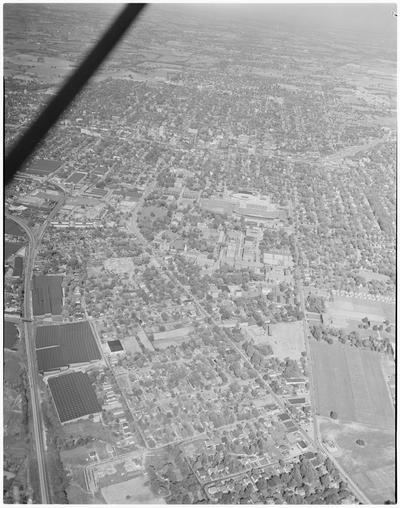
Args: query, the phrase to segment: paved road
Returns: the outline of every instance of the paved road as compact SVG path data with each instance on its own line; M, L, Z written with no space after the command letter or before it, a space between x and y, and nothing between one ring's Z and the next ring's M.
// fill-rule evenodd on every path
M30 321L24 321L26 351L27 353L27 371L30 389L33 423L33 429L36 446L36 449L40 487L40 495L41 503L46 504L51 503L51 493L45 453L44 432L44 428L41 411L37 369L36 364L36 359L33 323ZM23 228L29 238L29 243L25 259L24 303L24 320L31 320L33 319L32 306L31 283L36 246L35 239L32 232L24 222L17 218L11 217L16 222Z
M315 411L316 404L315 395L315 386L313 376L313 363L311 353L310 340L309 338L310 332L306 316L304 292L302 282L298 278L298 293L300 297L300 301L301 309L304 315L303 324L304 337L309 369L309 378L311 409L313 424L313 440L302 430L303 437L307 438L308 442L312 442L320 451L331 459L335 466L345 479L350 487L361 502L365 504L371 504L371 502L364 493L352 479L335 458L326 448L322 443L320 436L317 418Z
M150 243L146 240L140 232L136 222L137 213L143 204L144 199L136 206L134 215L131 220L130 225L131 232L135 234L138 240L151 251L152 257L158 261L158 265L162 267L169 276L172 281L181 288L184 293L195 302L204 315L208 317L211 323L219 328L221 328L219 323L206 311L202 305L189 289L183 285L169 269L163 259L154 254L154 250ZM354 492L358 497L360 501L366 504L371 504L370 500L364 494L343 469L321 443L318 436L318 428L314 408L314 402L312 398L312 414L314 426L314 439L309 436L296 422L293 422L296 426L306 442L313 447L317 449L330 458ZM307 351L307 355L310 360L310 395L312 396L313 389L312 374L311 357L309 349L308 334L308 326L305 317L305 311L304 290L300 281L298 288L302 307L304 314L303 324ZM241 356L252 369L253 367L249 360L241 349L227 336L226 337L232 346ZM271 394L280 408L286 410L285 403L270 389ZM296 263L298 259L297 244L296 246ZM154 189L154 182L150 189Z
M292 421L298 429L303 438L307 443L321 452L330 458L347 482L360 501L366 504L371 504L371 502L354 482L331 454L326 449L320 442L318 434L318 428L314 408L314 402L312 399L312 411L314 427L314 440L291 418ZM153 258L157 259L159 265L165 269L165 271L173 282L180 287L185 294L194 301L202 312L204 316L207 316L212 324L223 330L220 325L206 310L198 300L191 292L188 288L183 285L170 271L163 259L154 254L154 250L150 243L142 236L135 225L135 219L131 224L131 230L135 232L139 241L143 242L145 246L151 250ZM249 360L242 350L226 335L227 339L231 345L241 356L250 367L254 368ZM277 396L270 387L271 394L280 408L286 410L285 404L278 395ZM301 301L301 305L305 316L305 305L303 288L301 282L298 287ZM308 338L308 325L304 316L303 323L305 336L306 348L309 348ZM310 391L311 397L313 390L311 358L309 349L307 349L307 355L310 360ZM139 205L135 210L136 214L140 207Z
M119 383L119 379L115 376L113 368L111 364L110 358L102 353L103 354L103 358L113 377L116 384L120 388L120 393L124 401L127 410L131 415L134 422L135 427L140 435L144 443L146 448L149 448L146 438L133 412L130 402L125 394L125 390L121 388ZM97 328L93 320L88 320L94 335L97 341L100 351L102 351L102 346L100 337L98 333Z
M27 371L30 389L33 423L33 427L36 449L40 487L40 498L42 504L51 504L51 490L45 452L46 448L44 427L41 410L41 405L38 373L37 368L34 335L32 302L31 283L36 253L42 237L51 220L58 212L65 202L65 195L63 195L51 212L40 229L36 239L30 228L20 219L7 214L5 215L12 219L22 227L26 233L29 240L28 249L25 258L24 303L23 316L25 332L25 340L27 356Z
M297 237L295 232L294 236L295 240L295 270L296 274L295 278L297 286L297 291L300 298L300 303L301 309L304 315L303 324L304 337L309 368L309 375L310 395L311 409L313 424L313 439L310 438L306 432L301 429L301 433L307 442L311 443L325 455L329 457L335 466L345 479L350 487L361 502L365 504L371 504L371 502L364 493L337 461L335 457L324 447L320 439L318 422L315 412L316 403L315 398L315 386L313 376L313 369L311 351L309 339L310 333L307 318L305 303L304 290L299 269L298 262L299 254L297 244Z

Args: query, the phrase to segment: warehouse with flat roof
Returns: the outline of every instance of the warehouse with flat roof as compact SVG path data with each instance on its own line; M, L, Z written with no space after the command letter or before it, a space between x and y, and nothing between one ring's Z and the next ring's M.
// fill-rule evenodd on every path
M85 321L79 322L37 327L36 334L36 350L38 365L38 370L43 373L50 372L67 368L71 366L88 363L95 361L101 360L102 356L89 322Z
M101 412L101 407L99 403L94 389L87 374L80 372L74 372L55 377L49 378L48 383L56 408L61 423L68 422L89 416Z

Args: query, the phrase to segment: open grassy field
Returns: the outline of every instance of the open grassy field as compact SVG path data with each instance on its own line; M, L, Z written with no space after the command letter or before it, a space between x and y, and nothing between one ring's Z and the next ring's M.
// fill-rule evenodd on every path
M19 330L16 324L12 322L6 321L4 321L4 326L3 330L4 334L3 341L3 348L15 349L14 348L16 343L17 343L19 336Z
M29 445L27 441L27 427L23 422L24 416L21 410L21 401L10 404L5 404L3 412L3 449L4 459L9 465L12 464L18 467L24 462L29 452ZM8 388L3 392L7 395L11 395L10 390ZM13 390L13 397L16 393Z
M113 442L111 431L100 423L91 422L89 419L84 421L67 423L62 426L66 435L70 435L74 437L89 437L106 442Z
M7 234L18 236L24 236L25 234L24 230L13 220L7 217L4 220L4 233Z
M335 443L336 451L331 452L359 487L365 493L372 503L382 504L387 500L394 500L395 492L395 443L394 428L390 430L377 429L367 426L354 423L344 423L325 418L318 418L321 440L327 439ZM359 446L356 442L359 438L365 442L365 446Z
M3 373L3 382L12 387L17 387L20 381L21 368L18 356L17 357L18 353L5 350L3 354L3 360L4 364Z
M59 83L71 70L71 62L60 58L43 56L43 61L39 62L38 61L37 57L27 54L18 54L5 58L5 71L7 75L19 73L23 76L31 77L32 75L48 84Z
M89 445L75 447L69 450L63 450L59 453L63 462L69 465L77 465L82 464L87 465L90 461L90 452L95 451L100 460L109 459L111 455L107 452L107 447L106 443L98 439L87 444Z
M113 70L101 69L98 74L93 77L94 81L103 81L110 78L115 79L123 79L142 82L147 80L147 75L136 72L129 70L131 69Z
M372 280L376 280L380 281L385 282L389 280L389 276L378 273L373 272L369 270L359 270L359 275L369 281Z
M140 222L145 223L149 220L154 219L160 219L164 218L167 214L168 211L167 208L151 205L149 206L144 206L141 210L140 214L138 214L140 217Z
M120 258L109 258L104 261L104 268L115 273L130 273L134 271L135 265L131 257L122 257Z
M151 491L143 475L141 475L127 481L108 486L101 489L101 492L107 504L166 504L163 499L155 497Z
M333 326L346 328L350 321L359 321L366 316L372 321L377 322L381 322L386 319L389 319L389 321L394 322L394 316L395 308L393 304L377 301L371 301L358 298L335 296L334 302L326 301L326 306L327 310L324 317L326 322L332 321Z
M270 324L270 336L261 328L255 325L249 326L242 329L248 337L253 339L255 343L260 344L266 343L271 345L275 356L282 360L288 357L295 360L299 359L302 351L305 351L304 335L302 321L297 322Z
M176 345L180 344L186 340L190 340L190 334L194 328L190 326L162 332L154 333L154 347L163 349L171 345Z
M24 244L21 242L14 242L6 241L4 244L4 260L8 260L8 259L22 248Z
M311 341L311 349L314 389L316 404L316 414L323 416L329 416L331 411L335 411L340 421L347 422L351 421L382 428L394 429L394 410L383 374L381 366L381 357L378 353L357 349L339 344L330 344Z
M75 481L71 481L69 485L66 490L69 504L82 505L90 504L95 505L101 504L100 500L91 494L87 492Z
M381 363L383 374L386 381L389 387L389 391L393 401L395 400L396 394L396 365L394 359L389 358L387 357L383 357Z
M141 347L134 336L126 336L128 337L124 337L121 341L125 350L133 354L142 352L142 348Z

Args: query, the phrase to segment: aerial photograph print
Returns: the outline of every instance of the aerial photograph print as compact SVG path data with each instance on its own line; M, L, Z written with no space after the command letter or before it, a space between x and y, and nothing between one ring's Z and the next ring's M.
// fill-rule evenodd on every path
M130 4L108 3L3 3L3 445L3 504L220 505L380 505L397 503L396 396L397 3L172 3Z

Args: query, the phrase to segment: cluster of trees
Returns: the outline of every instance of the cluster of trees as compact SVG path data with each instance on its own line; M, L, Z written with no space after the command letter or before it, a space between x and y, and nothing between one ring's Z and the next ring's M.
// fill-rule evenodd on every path
M187 244L188 248L197 250L203 253L207 253L209 254L208 258L211 259L213 258L212 253L213 253L215 248L215 244L207 241L203 238L197 237L188 236L190 237L187 237Z
M295 360L289 358L285 358L287 359L283 362L283 375L286 379L291 378L301 377L303 374L298 364Z
M311 323L310 327L310 331L313 337L318 341L324 340L330 344L333 344L334 340L332 336L336 333L336 334L340 341L346 336L344 330L341 329L336 332L335 329L326 327L321 324L316 325Z
M157 174L157 184L161 187L169 188L170 187L174 187L175 182L176 178L175 174L170 171L169 168L167 168Z
M310 294L309 294L306 300L306 307L308 311L312 312L321 313L325 312L326 308L325 305L325 301L323 297Z
M167 228L171 221L172 213L169 209L166 214L156 216L155 212L151 212L150 214L142 214L139 210L137 217L138 226L141 233L149 242L153 241L156 234L163 231Z
M359 166L357 172L348 172L345 178L336 176L332 183L340 195L340 206L332 196L328 197L324 207L319 206L315 196L328 196L325 176L319 167L311 166L306 174L302 165L295 163L292 183L299 195L298 206L301 211L300 219L297 230L301 257L302 262L308 266L312 284L332 288L354 291L358 285L366 286L371 284L358 275L361 268L365 268L392 276L395 267L393 241L390 235L379 230L377 221L370 206L365 206L365 194L370 192L370 188L379 188L382 171L386 171L393 184L391 191L393 195L395 170L393 166L394 156L391 162L387 161L387 169L383 166L376 168L364 160ZM388 192L382 188L379 198L382 202L386 198L381 197ZM357 173L357 182L353 177ZM393 277L391 285L393 289Z
M293 244L294 240L292 235L287 233L284 229L273 229L265 228L263 234L263 238L259 245L260 249L262 253L277 249L278 250L284 250L288 249L293 250Z
M150 483L150 488L155 495L166 498L168 504L192 504L200 501L204 499L204 493L190 467L181 449L177 446L170 445L149 458L149 462L146 465L146 470Z
M273 353L272 347L268 344L263 344L257 345L246 340L242 346L245 352L251 363L255 369L266 369L268 364L267 357Z
M354 499L353 495L344 481L340 481L339 473L328 458L317 470L308 459L302 456L299 462L293 464L290 471L278 472L272 475L263 475L256 481L257 493L250 487L241 481L242 486L237 485L228 493L217 493L218 503L235 504L252 504L256 502L260 504L270 503L279 504L339 504L344 499L349 498ZM255 470L253 474L258 474Z
M263 498L272 497L276 503L301 504L337 504L343 499L351 495L345 482L341 482L336 486L340 475L328 457L320 469L316 469L308 459L302 456L299 463L295 463L290 471L273 475L268 478L262 477L256 482Z
M68 504L68 498L66 490L69 484L69 480L60 457L60 450L65 446L65 435L60 422L55 412L54 408L50 402L44 401L42 404L42 413L44 418L44 422L47 429L47 458L53 496L53 501L57 504Z
M381 200L380 194L371 191L365 195L381 229L386 233L390 235L394 235L393 217L390 216L384 206Z
M347 332L345 330L332 327L327 327L321 324L315 325L311 324L310 327L310 331L313 337L318 341L323 340L330 344L332 344L337 341L343 344L347 344L354 347L380 352L390 355L394 354L393 348L389 340L386 336L382 339L376 336L371 335L368 337L361 337L360 333L356 330L355 331Z
M264 295L253 298L244 298L242 297L235 300L235 304L237 308L236 314L241 315L243 320L249 321L249 323L257 325L266 329L269 322L270 323L283 322L297 320L302 318L302 314L298 306L283 302L279 305L273 301L273 296L269 294L270 295L264 296Z
M207 471L208 467L214 468L220 466L223 471L227 466L229 473L227 474L233 474L242 470L243 466L240 459L240 454L247 455L252 454L252 452L248 453L251 447L255 453L257 450L255 446L250 444L242 446L240 445L228 444L230 440L223 438L226 444L219 443L213 453L207 452L209 453L203 452L200 455L193 459L193 467L197 470L204 467Z
M230 285L238 285L242 286L252 281L260 281L265 278L261 275L256 273L251 270L247 269L236 270L232 269L225 265L223 266L214 273L215 283L221 290L223 286Z
M385 319L382 324L374 324L371 328L371 323L368 317L363 317L359 326L358 324L359 328L370 329L371 329L376 332L380 331L381 333L384 329L387 333L391 333L392 329L389 319Z
M20 442L19 446L29 446L30 439L29 434L29 424L31 417L31 411L29 403L29 384L26 371L24 368L20 373L18 380L9 384L21 395L21 415L20 426L17 420L10 420L15 424L11 431L11 443L15 438ZM16 502L14 494L14 489L18 486L19 490L19 504L26 504L27 500L24 485L18 485L21 480L23 483L25 478L21 474L24 468L24 457L12 455L12 447L5 451L4 456L3 469L15 473L17 476L8 482L4 476L3 491L3 502L6 504L12 504ZM5 445L8 440L5 435Z

